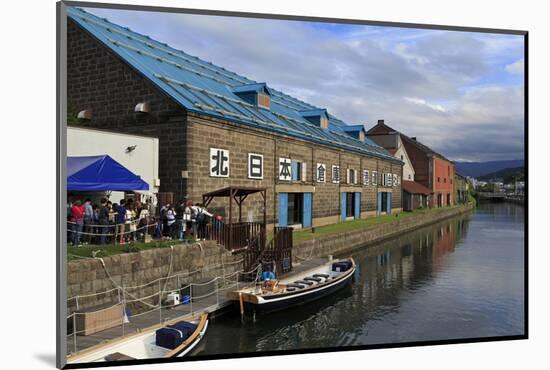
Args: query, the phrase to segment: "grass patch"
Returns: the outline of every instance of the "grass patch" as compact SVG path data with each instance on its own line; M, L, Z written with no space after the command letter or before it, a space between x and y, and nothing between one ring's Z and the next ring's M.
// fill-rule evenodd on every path
M193 242L193 239L185 239L184 241L172 240L152 241L148 243L140 242L134 242L121 245L87 245L80 247L67 246L67 260L70 261L82 259L84 257L105 257L119 254L140 252L144 250L160 248L168 248L171 246L180 244Z
M431 213L432 214L439 213L451 209L459 207L454 205L453 206L438 208L428 208L418 209L411 212L403 212L396 214L369 217L365 219L353 220L340 223L320 227L316 227L314 234L311 229L303 230L295 230L293 233L293 241L297 242L309 240L327 235L343 233L363 229L374 225L381 224L417 216L423 214Z

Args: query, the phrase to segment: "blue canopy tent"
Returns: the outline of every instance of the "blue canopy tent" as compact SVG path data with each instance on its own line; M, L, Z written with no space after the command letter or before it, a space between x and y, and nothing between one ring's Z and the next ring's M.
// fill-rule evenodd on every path
M101 155L97 156L89 156L67 157L67 191L124 191L149 190L149 185L139 177L107 155Z

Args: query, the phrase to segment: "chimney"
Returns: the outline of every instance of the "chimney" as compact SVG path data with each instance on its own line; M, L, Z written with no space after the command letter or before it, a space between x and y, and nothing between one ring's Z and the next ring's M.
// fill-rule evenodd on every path
M380 118L377 122L378 125L383 125L384 124L384 120L382 118L380 121Z

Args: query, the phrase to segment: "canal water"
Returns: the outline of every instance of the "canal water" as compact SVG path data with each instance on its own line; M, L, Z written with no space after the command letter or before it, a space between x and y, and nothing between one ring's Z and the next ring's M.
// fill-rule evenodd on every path
M420 229L387 242L352 253L358 266L353 282L333 297L306 305L258 317L255 323L249 320L242 324L237 310L217 318L212 323L198 355L219 354L405 342L515 335L524 334L524 207L506 203L483 203L472 213Z

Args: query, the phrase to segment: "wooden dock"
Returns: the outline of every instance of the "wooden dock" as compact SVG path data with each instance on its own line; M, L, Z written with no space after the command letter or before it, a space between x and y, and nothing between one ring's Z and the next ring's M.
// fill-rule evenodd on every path
M129 317L129 322L122 325L107 329L87 336L70 334L67 338L67 354L75 353L105 342L111 340L116 339L120 337L173 319L180 318L184 320L194 314L206 311L213 315L219 314L224 308L227 308L233 303L226 298L226 292L237 289L236 285L229 288L216 290L215 286L209 287L207 286L196 295L203 298L194 298L191 303L183 304L169 308L155 309L138 315ZM318 266L326 262L327 258L317 258L310 260L293 265L293 270L280 276L280 278L285 278ZM248 285L245 283L241 283L238 288Z
M72 334L67 337L67 354L78 352L91 347L152 326L167 321L178 318L184 320L194 314L206 311L210 313L218 312L224 308L228 307L231 303L226 297L226 292L235 289L235 287L217 290L212 290L210 295L203 298L193 299L192 303L184 304L168 308L164 307L161 309L157 308L147 312L134 316L129 316L129 322L122 325L107 329L87 336L79 335L74 336Z

